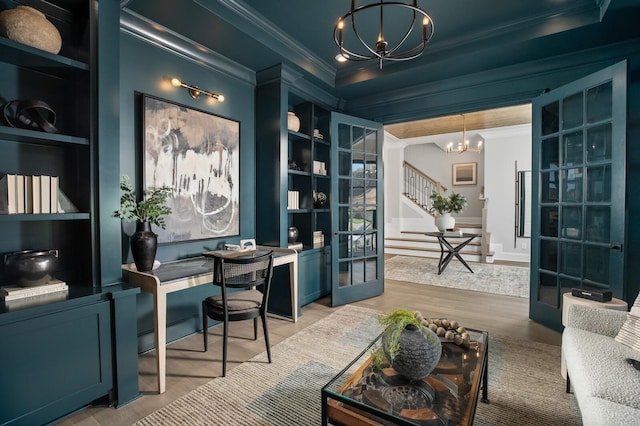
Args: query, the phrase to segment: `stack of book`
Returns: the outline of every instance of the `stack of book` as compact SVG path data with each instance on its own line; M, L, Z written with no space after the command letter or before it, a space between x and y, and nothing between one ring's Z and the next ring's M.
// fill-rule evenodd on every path
M443 236L446 237L462 237L463 235L463 231L458 228L451 228L453 229L448 229L443 232Z
M59 213L59 179L57 176L39 175L30 175L4 174L0 179L0 213L9 214L24 214Z
M24 287L11 287L7 286L0 288L0 297L6 302L15 300L61 292L68 291L68 285L64 282L53 278L49 283L38 286Z
M313 163L313 173L318 175L322 175L326 176L327 174L325 162L315 161Z
M299 191L288 191L288 209L291 210L298 210L299 208Z
M324 236L322 232L323 231L314 231L313 236L313 247L315 248L319 248L324 247Z

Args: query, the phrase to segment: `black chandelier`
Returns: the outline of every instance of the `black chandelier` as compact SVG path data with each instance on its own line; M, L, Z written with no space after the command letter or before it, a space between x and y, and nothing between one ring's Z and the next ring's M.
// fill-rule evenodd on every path
M381 0L376 3L356 7L355 0L351 0L351 10L339 19L334 28L334 40L339 49L339 54L335 57L339 61L359 61L378 60L382 70L384 60L395 61L405 61L414 59L421 55L434 32L434 23L430 16L422 9L417 6L417 0L411 3L395 2L385 2ZM411 19L406 31L401 37L393 41L393 45L389 48L389 41L385 39L385 18L384 13L386 7L387 12L392 8L402 8L411 10ZM370 46L362 37L357 27L356 20L356 14L372 8L379 8L379 31L377 40ZM404 48L403 45L416 29L416 18L422 17L420 42L412 48ZM350 20L355 47L346 47L344 41L345 21ZM397 26L397 22L393 22L393 26Z

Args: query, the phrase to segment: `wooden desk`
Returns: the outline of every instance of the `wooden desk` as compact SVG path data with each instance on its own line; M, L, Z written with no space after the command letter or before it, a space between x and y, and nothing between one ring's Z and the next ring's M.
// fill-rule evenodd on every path
M191 258L162 263L157 269L147 272L139 272L129 264L122 265L123 280L133 285L140 287L142 291L153 294L154 302L155 331L158 384L159 393L164 393L166 389L166 307L167 294L212 282L213 264L213 259L200 256ZM263 254L269 251L274 250L274 266L289 265L290 269L290 282L292 321L296 323L298 314L298 256L295 250L274 247L258 246L256 254Z

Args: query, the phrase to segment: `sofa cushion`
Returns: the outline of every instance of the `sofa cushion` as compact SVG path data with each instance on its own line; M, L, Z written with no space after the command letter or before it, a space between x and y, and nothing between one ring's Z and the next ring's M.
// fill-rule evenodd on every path
M567 365L567 369L582 411L585 405L581 402L589 396L602 398L610 401L640 409L640 371L634 369L625 359L629 358L640 359L640 352L615 341L613 338L579 329L569 327L564 330L562 337L562 349Z
M615 338L616 341L624 344L640 352L640 296L637 297L630 311L627 315L626 321L624 323Z
M592 397L587 397L580 406L584 426L619 426L640 425L640 411L635 408L609 401L604 399Z

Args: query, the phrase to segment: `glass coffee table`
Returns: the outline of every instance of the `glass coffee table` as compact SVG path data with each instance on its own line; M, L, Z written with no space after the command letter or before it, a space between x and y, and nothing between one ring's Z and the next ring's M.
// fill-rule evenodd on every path
M421 381L411 382L398 375L386 362L378 366L372 365L372 350L380 345L381 334L368 347L322 389L322 425L345 425L472 425L480 393L482 402L488 403L488 333L484 331L466 329L472 337L468 348L443 340L443 351L441 359L435 370L427 377Z

